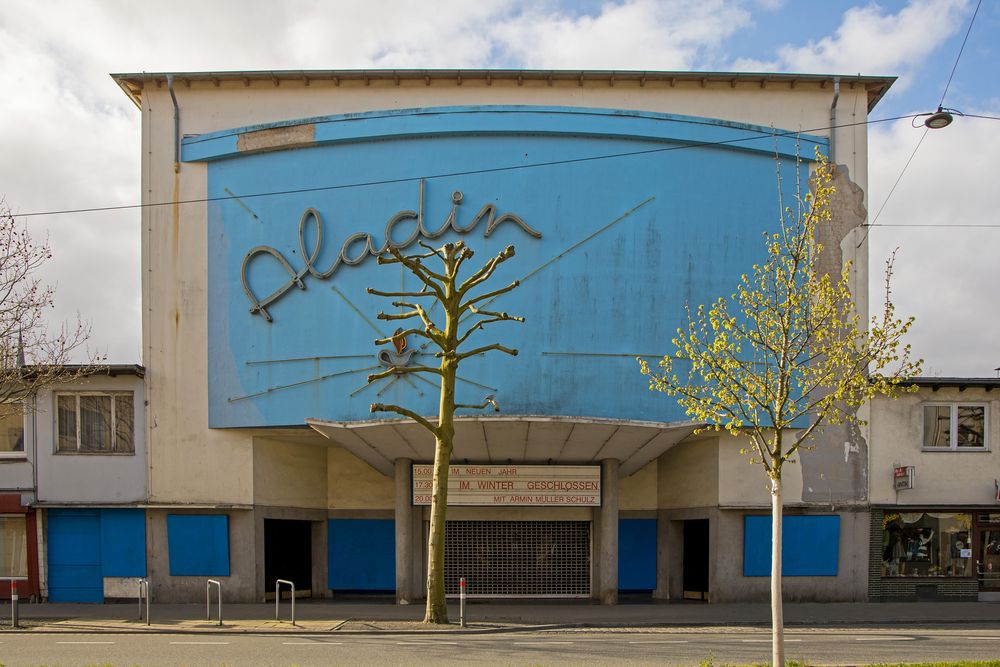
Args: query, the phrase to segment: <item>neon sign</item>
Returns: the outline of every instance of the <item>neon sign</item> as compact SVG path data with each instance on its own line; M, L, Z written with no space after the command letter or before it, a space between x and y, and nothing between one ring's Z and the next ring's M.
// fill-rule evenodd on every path
M323 240L323 221L319 212L313 208L307 208L301 216L298 228L298 242L304 265L301 269L295 270L284 255L274 247L263 245L254 247L244 256L241 267L241 283L251 305L249 313L262 315L269 323L273 320L266 308L293 288L306 289L304 279L308 274L320 280L328 279L336 273L341 265L355 266L361 264L366 258L383 254L390 248L405 248L415 243L421 238L431 240L438 238L450 229L460 234L470 233L485 219L487 224L483 237L489 237L502 223L512 223L534 238L541 238L541 233L533 229L518 215L508 212L498 216L496 206L491 203L484 204L466 225L459 224L458 211L464 197L462 191L454 191L451 196L452 203L451 210L439 228L432 230L426 229L424 217L424 181L420 180L418 210L400 210L386 221L383 244L378 245L372 235L366 232L355 232L345 239L337 256L326 270L319 270L315 264L321 251ZM264 298L258 298L250 286L248 278L249 269L253 262L262 255L272 256L288 275L287 281ZM396 226L405 221L417 221L413 230L406 239L396 240L393 236ZM309 251L306 247L306 232L311 221L315 228L315 241Z

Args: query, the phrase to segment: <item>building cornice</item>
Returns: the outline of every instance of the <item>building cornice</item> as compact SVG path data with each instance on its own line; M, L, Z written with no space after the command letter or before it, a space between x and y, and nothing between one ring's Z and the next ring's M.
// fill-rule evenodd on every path
M173 77L175 84L188 87L269 86L295 85L307 87L315 83L337 86L461 85L472 82L488 86L498 82L517 85L576 86L593 85L674 88L679 86L709 88L731 87L782 87L788 89L829 89L832 95L835 79L851 90L861 85L867 92L867 110L871 111L897 78L889 76L737 72L687 72L619 70L530 70L488 69L416 69L376 70L286 70L258 71L113 73L112 77L134 103L140 107L143 92L147 87L162 88L166 86L168 74Z

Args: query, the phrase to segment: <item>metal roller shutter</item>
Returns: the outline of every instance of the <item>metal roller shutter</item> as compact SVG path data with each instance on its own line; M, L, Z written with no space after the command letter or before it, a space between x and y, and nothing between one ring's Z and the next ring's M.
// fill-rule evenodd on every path
M445 558L445 585L447 595L459 595L459 577L466 577L468 597L591 597L591 523L587 521L448 521L446 529Z

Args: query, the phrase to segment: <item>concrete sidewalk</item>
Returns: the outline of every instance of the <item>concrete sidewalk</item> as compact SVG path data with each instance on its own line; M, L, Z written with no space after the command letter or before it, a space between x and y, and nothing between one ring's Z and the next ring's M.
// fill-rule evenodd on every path
M398 606L387 602L324 600L299 600L296 605L296 625L290 624L290 601L281 601L281 621L276 621L274 604L222 604L223 624L207 620L204 604L151 604L151 625L139 619L138 603L102 604L22 603L18 609L23 632L111 632L252 633L326 633L349 634L380 633L501 632L578 628L629 628L650 630L689 627L743 627L768 626L771 620L769 604L713 604L686 602L621 604L617 606L604 606L582 602L537 601L512 603L472 602L467 606L468 628L458 628L458 604L450 606L449 612L453 625L437 628L422 625L423 605ZM928 627L957 624L987 626L1000 625L1000 603L970 602L907 602L903 603L785 603L784 610L786 626L809 627L890 626L907 625ZM0 632L10 632L10 603L0 604ZM217 607L212 605L213 620L217 618Z

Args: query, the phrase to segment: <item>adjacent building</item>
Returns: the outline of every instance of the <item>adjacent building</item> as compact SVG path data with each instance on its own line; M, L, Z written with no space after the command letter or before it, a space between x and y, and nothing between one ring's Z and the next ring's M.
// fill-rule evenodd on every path
M872 405L871 430L872 451L871 500L872 511L869 595L873 599L1000 599L1000 455L997 451L1000 419L1000 379L966 378L922 378L914 381L919 390L893 402L878 398Z
M91 368L68 368L69 381L44 388L24 406L25 413L11 410L3 419L0 440L0 578L15 578L18 594L24 599L99 602L109 598L130 597L135 593L134 581L146 575L145 503L148 496L145 417L144 368L132 365L116 365ZM9 599L10 587L3 585L0 595Z

